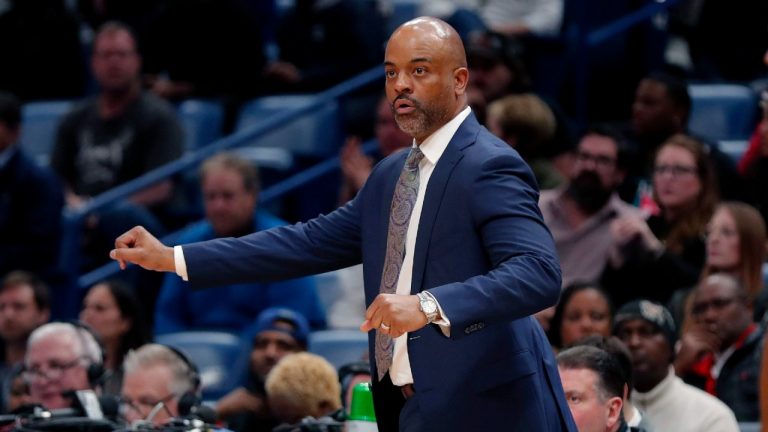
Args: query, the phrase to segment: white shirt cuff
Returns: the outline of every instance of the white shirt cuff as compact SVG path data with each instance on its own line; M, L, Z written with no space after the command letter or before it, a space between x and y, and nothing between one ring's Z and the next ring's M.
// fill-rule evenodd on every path
M434 300L437 306L439 313L439 318L432 322L439 326L442 332L446 337L450 337L450 322L448 318L445 314L442 308L437 300L434 295L427 291L422 291Z
M182 247L179 244L174 247L174 259L176 271L176 274L181 277L184 281L188 281L188 276L187 269Z

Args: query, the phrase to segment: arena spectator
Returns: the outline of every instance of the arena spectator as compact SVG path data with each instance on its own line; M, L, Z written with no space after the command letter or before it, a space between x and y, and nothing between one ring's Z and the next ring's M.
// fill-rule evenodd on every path
M611 258L602 278L603 285L618 306L639 296L666 303L677 290L692 286L697 282L705 260L704 232L717 202L717 193L714 185L715 179L705 147L695 139L682 135L674 135L661 146L655 158L653 181L653 193L660 210L645 221L635 217L623 217L612 220L610 228L614 242L611 253Z
M579 432L624 432L628 430L622 414L625 380L620 364L616 358L602 349L592 346L579 345L568 349L558 354L557 359L563 387L570 409Z
M556 119L548 105L533 93L509 95L490 103L486 110L486 125L490 131L516 149L532 169L541 189L551 189L563 183L563 177L546 155L552 153L546 149L552 144L556 128Z
M691 313L693 324L683 331L675 362L676 373L688 383L716 396L731 408L739 421L754 422L759 420L758 384L764 329L753 321L752 298L744 286L735 276L715 273L704 278L692 294Z
M615 335L626 344L632 354L634 390L631 395L632 400L657 431L697 432L706 430L730 432L739 432L739 427L735 417L730 408L713 396L684 382L675 375L672 365L677 334L676 327L669 311L661 305L647 300L636 300L622 306L617 312L613 330Z
M717 273L728 273L737 278L743 285L749 297L755 301L759 301L764 292L762 267L765 261L766 251L766 227L759 214L754 208L746 204L738 202L723 202L717 207L707 230L707 257L702 276L706 276ZM755 313L755 320L760 322L764 313ZM758 306L765 312L764 299Z
M633 387L632 368L632 359L631 354L625 344L614 336L608 337L595 335L586 338L579 341L577 345L593 346L602 349L616 358L621 367L624 378L624 393L622 410L625 422L626 422L630 432L652 432L655 431L646 418L632 403L630 397L631 391Z
M265 383L267 376L279 361L289 354L306 350L309 326L305 318L296 312L283 308L271 308L262 312L254 323L243 335L243 340L252 343L247 386L238 388L228 394L218 401L216 409L219 417L226 420L229 428L238 431L270 430L280 423L267 402Z
M305 352L286 355L271 371L267 377L265 385L270 407L278 419L285 423L292 425L297 423L306 417L318 419L332 414L341 408L341 391L338 377L334 368L328 361L317 355Z
M92 69L101 93L75 107L62 121L52 159L52 166L65 184L67 207L80 208L91 198L141 175L181 156L183 148L183 132L172 107L158 98L141 90L140 75L141 60L133 34L129 28L119 23L111 22L101 26L94 42L92 60ZM173 180L166 179L135 194L126 201L121 201L88 217L89 254L96 264L104 261L116 235L127 227L140 224L163 231L155 213L160 214L162 205L168 202L173 192Z
M18 367L22 366L26 354L28 337L35 329L47 322L50 316L50 304L48 287L38 278L33 274L21 271L14 271L4 277L0 286L0 412L8 412L11 408L10 399L13 379L19 372Z
M155 313L155 334L200 329L228 331L239 333L255 320L259 313L270 307L280 306L296 310L308 319L314 329L325 327L325 316L315 289L314 279L306 278L270 283L251 283L222 286L210 289L194 291L190 289L189 284L174 275L166 275L157 301ZM201 168L201 185L206 217L205 222L184 233L178 240L187 243L225 237L237 237L285 224L284 222L257 207L259 188L258 171L251 163L230 153L223 153L206 160Z
M539 203L545 222L552 233L560 260L564 287L575 281L599 280L608 261L613 242L609 222L619 217L640 217L639 212L621 200L616 191L625 177L628 155L626 145L618 133L606 127L597 126L590 129L579 142L568 184L552 191L542 191Z
M550 324L549 335L550 342L555 349L563 349L571 346L575 343L584 338L592 335L609 336L611 331L611 325L613 318L613 306L607 294L596 283L575 283L565 288L555 309L554 315Z
M72 323L54 322L43 325L34 330L29 338L24 363L25 367L24 376L30 387L30 398L33 403L40 404L49 409L71 408L75 402L68 394L71 391L96 389L102 376L101 370L103 358L102 349L91 331Z
M124 358L129 350L138 348L150 341L142 309L136 296L130 287L117 280L111 280L104 282L98 283L90 288L85 296L80 314L80 320L91 328L99 337L103 345L105 353L104 365L106 376L102 383L102 393L119 395L123 377L122 367Z
M124 380L121 393L121 411L126 421L141 429L143 424L148 423L150 427L159 427L178 417L188 415L195 406L200 404L200 379L196 366L178 351L159 344L148 344L128 353L122 366L124 373Z
M686 81L672 74L655 72L642 79L637 87L632 107L631 124L626 134L632 150L636 155L629 167L627 179L621 189L621 197L628 201L642 204L641 200L647 197L647 179L651 177L655 156L662 145L675 135L688 133L688 125L691 109L691 100ZM705 149L704 154L710 161L717 175L714 178L720 194L727 199L741 199L744 195L743 184L731 158L718 149L716 145L707 141L706 137L695 137Z
M55 175L46 168L40 166L20 148L18 141L21 130L21 104L13 94L0 91L0 277L13 270L21 269L35 272L42 276L49 275L57 269L61 234L61 221L59 216L64 204L63 189Z

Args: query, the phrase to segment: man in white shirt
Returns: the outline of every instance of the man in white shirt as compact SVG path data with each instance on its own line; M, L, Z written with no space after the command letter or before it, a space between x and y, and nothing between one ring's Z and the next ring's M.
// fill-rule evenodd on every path
M632 401L645 415L656 430L683 432L689 431L738 432L739 428L733 412L723 403L716 398L684 382L674 374L672 364L676 334L674 322L668 310L660 304L645 300L639 300L628 303L620 308L615 317L614 332L629 348L633 358L634 389L632 393Z

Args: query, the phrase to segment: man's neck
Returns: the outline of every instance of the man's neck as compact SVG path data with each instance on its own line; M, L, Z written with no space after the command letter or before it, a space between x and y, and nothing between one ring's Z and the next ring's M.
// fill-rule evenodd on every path
M669 372L668 370L665 370L663 374L655 373L650 373L646 376L635 376L634 386L635 390L641 393L647 393L655 388L668 376Z
M112 118L121 115L130 104L137 99L140 93L139 83L137 82L127 88L118 90L105 91L100 94L99 99L99 113L101 118Z
M582 209L578 204L567 192L562 195L562 204L564 212L564 216L568 225L572 228L577 229L582 225L592 216L598 212L591 213L591 214Z

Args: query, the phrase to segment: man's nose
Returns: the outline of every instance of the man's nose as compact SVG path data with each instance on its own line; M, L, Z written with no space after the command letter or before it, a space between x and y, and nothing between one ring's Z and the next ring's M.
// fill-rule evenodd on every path
M409 74L399 73L395 81L395 89L399 94L406 93L411 93L412 84L411 79L408 75Z

